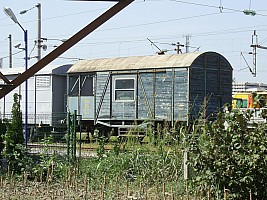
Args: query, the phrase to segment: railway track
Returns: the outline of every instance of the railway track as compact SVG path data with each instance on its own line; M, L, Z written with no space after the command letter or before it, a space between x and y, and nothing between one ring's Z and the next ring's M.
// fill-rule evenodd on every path
M43 144L33 143L29 143L28 146L30 152L28 153L35 154L46 154L51 155L55 154L62 155L62 156L67 155L67 145L65 144L58 144L60 143L54 144ZM79 157L79 156L84 157L97 157L97 153L96 151L98 147L97 145L88 147L82 146L81 145L81 149L78 143L76 147L76 156ZM105 147L105 150L111 150L111 148L109 147Z

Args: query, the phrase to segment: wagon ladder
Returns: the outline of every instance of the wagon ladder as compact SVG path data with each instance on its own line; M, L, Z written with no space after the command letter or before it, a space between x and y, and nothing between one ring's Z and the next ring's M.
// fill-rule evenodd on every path
M138 75L141 85L144 96L145 101L145 105L146 105L149 111L149 113L152 119L154 117L150 106L148 100L144 86L142 79L139 73Z
M102 106L102 102L103 103L107 88L109 84L111 76L110 72L109 74L106 81L102 94L99 102L96 114L95 123L97 120Z

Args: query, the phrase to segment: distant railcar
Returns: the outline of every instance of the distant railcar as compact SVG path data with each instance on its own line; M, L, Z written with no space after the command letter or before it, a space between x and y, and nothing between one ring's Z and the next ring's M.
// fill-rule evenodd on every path
M242 92L234 93L233 96L232 107L235 108L249 108L247 109L254 108L266 108L267 106L266 102L267 96L267 92L265 91L260 91L258 92Z
M108 132L113 129L120 134L122 129L129 127L134 124L140 124L147 121L155 123L169 122L169 124L173 124L177 121L189 123L193 118L198 117L202 111L207 118L219 110L223 105L227 103L231 104L232 98L232 68L229 62L221 55L215 52L198 53L191 53L171 55L164 55L142 56L88 60L82 60L73 65L68 71L68 108L71 112L77 110L78 114L82 116L83 121L89 128L102 130Z
M67 64L65 65L56 66L52 65L48 65L33 76L28 79L28 123L30 127L40 124L51 126L56 126L61 125L60 122L66 118L66 107L67 85L66 87L67 80L67 76L66 72L72 65ZM13 96L16 92L20 97L20 103L24 122L25 116L25 82L8 94L0 100L0 110L2 118L10 118L13 104ZM25 71L25 67L18 67L14 68L4 68L0 69L3 74L10 80L12 80Z

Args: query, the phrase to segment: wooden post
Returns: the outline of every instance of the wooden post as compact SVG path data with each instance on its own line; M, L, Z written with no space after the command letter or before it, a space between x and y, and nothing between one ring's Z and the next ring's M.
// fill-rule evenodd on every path
M159 188L158 183L157 181L156 192L156 199L159 199Z
M227 189L224 188L224 200L227 200Z
M175 195L173 189L173 187L171 187L171 190L172 200L175 200Z
M102 193L102 199L104 200L105 198L106 182L106 176L104 176L103 188Z
M204 198L204 194L203 189L201 186L200 197L202 200Z
M252 200L252 191L250 189L250 200Z
M142 182L140 180L140 187L139 191L140 189L139 194L140 192L139 197L141 200L142 196L143 192L144 194Z
M188 181L186 179L186 199L189 200L189 196L188 185Z
M146 185L145 188L145 200L148 200L148 193Z
M88 192L88 181L86 176L85 181L85 200L87 200Z
M128 199L128 181L127 179L126 186L126 199Z
M165 191L165 182L163 182L163 200L166 200Z
M99 195L99 199L103 200L103 188L100 184L99 186L99 191L100 189Z
M116 192L115 190L116 194L116 198L119 199L119 188L118 181L118 177L116 177Z
M34 200L38 199L37 198L37 185L35 183L34 194Z

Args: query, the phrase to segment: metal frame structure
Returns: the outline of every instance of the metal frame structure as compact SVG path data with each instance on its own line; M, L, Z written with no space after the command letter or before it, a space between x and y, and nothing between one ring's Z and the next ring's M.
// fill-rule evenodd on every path
M1 85L0 94L0 99L4 97L10 92L17 87L36 73L48 64L54 60L69 49L76 44L81 40L87 36L96 29L114 16L134 1L135 0L121 0L117 1L113 0L109 0L107 1L114 2L118 2L108 10L101 15L78 32L51 52L46 56L36 63L31 67L23 73L13 80L9 82L7 79L3 78L4 74L0 74L5 83L8 83L5 85ZM84 1L92 1L90 0L81 0ZM102 0L95 0L98 1L104 1Z
M250 54L254 55L253 56L253 68L252 70L250 69L251 72L254 77L256 77L256 73L257 61L256 63L257 59L257 48L267 50L267 47L263 46L258 44L258 38L256 32L256 30L254 30L254 32L252 36L252 43L250 47L254 48L253 49L253 50Z

